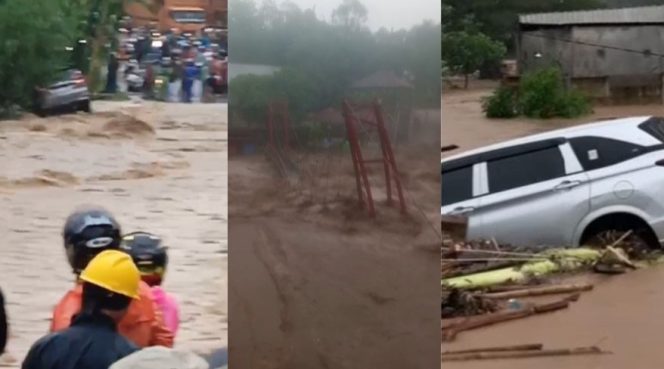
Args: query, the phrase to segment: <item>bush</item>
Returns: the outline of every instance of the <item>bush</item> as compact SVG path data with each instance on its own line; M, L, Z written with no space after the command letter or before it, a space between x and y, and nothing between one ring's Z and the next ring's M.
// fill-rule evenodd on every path
M535 118L550 118L556 116L556 110L559 106L559 100L564 91L564 87L557 69L547 69L526 75L521 82L520 87L520 98L519 100L521 112L528 117Z
M493 92L494 93L483 101L483 110L488 118L512 118L518 115L516 95L512 88L501 86Z
M591 105L589 99L578 90L566 90L559 70L555 68L541 70L527 75L521 80L517 94L503 86L499 88L484 102L483 109L488 118L509 118L522 114L531 118L546 119L555 117L572 118L586 114L591 111Z
M570 118L582 115L590 111L590 103L587 98L577 91L572 90L568 91L564 87L560 71L556 68L549 68L526 75L521 82L519 90L519 107L521 112L528 117L535 118L546 119L556 117L561 117Z
M559 101L559 105L556 110L558 115L565 118L572 118L591 113L591 105L588 98L578 90L569 90Z

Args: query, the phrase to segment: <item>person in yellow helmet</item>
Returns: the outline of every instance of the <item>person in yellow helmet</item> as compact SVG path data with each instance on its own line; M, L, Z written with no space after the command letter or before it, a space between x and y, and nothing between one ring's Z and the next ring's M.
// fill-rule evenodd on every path
M73 318L71 326L61 331L43 337L33 344L22 365L22 369L108 369L114 362L139 350L137 346L117 332L117 324L125 315L132 300L139 298L140 273L129 255L119 250L106 250L96 255L87 265L79 277L82 282L82 311Z

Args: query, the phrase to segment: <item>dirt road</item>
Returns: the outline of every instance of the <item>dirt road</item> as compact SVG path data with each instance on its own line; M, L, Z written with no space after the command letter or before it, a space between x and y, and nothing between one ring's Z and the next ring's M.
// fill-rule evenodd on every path
M370 220L357 206L352 163L349 153L308 154L297 159L301 172L300 182L289 186L286 181L276 177L275 171L263 156L231 158L229 165L230 216L229 231L231 263L230 268L230 313L234 323L230 326L232 367L259 369L316 368L403 368L426 369L438 364L439 314L439 238L433 225L438 223L439 180L437 172L430 169L436 165L435 154L438 150L436 141L410 153L398 153L397 162L403 172L410 214L404 217L385 203L385 189L378 186L374 193L379 202L377 220ZM372 184L385 183L380 170L373 170Z
M664 265L603 280L593 291L583 294L580 300L569 309L546 315L534 317L464 333L456 341L442 345L444 350L455 350L480 347L529 343L541 343L551 348L598 345L614 354L602 356L541 358L533 359L476 361L472 362L446 362L443 367L447 369L474 369L529 368L536 367L541 369L590 368L614 369L629 368L657 368L664 365L664 353L660 348L660 341L664 334L664 322L661 318L661 308L664 304L664 289L660 286L664 275ZM442 139L445 144L455 143L460 146L459 151L537 132L596 120L637 115L664 115L664 109L661 105L645 106L597 107L591 116L573 120L534 121L525 119L505 120L489 120L483 117L480 104L481 98L491 92L486 89L473 89L469 91L454 91L443 96Z
M203 352L226 344L227 308L226 159L227 141L226 106L219 104L192 105L124 102L97 102L93 107L95 113L57 116L45 119L27 117L19 121L0 121L0 160L2 164L0 182L0 232L4 237L0 253L0 280L7 299L12 333L7 350L20 361L31 344L48 330L51 309L74 281L66 260L60 234L65 217L76 206L82 204L100 204L115 213L125 231L146 230L162 235L170 248L170 265L164 286L177 297L181 305L182 324L176 342L176 346Z

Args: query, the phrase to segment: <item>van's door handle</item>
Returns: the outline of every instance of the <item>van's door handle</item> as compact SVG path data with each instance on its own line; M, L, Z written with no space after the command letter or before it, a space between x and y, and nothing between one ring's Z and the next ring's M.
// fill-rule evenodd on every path
M472 212L476 209L473 207L457 207L451 211L450 215L464 215Z
M554 187L554 191L559 191L571 189L580 185L582 181L569 181L567 180L562 182Z

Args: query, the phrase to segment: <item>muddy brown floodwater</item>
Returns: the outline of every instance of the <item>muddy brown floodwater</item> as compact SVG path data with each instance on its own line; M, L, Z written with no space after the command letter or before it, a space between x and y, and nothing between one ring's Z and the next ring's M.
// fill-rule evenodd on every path
M277 176L275 170L263 156L233 157L229 160L230 266L230 313L232 317L230 349L232 367L257 369L398 368L428 369L437 365L439 349L439 237L434 224L438 224L439 174L431 168L436 166L437 133L435 142L413 150L404 147L397 149L397 162L402 173L410 216L400 216L398 210L385 204L385 188L381 170L372 170L371 182L376 185L374 195L378 202L376 220L371 220L356 205L355 181L350 153L311 153L296 157L301 180L289 183Z
M457 350L480 347L533 343L541 343L550 348L562 348L597 345L606 350L613 351L612 355L495 360L464 362L445 362L443 368L448 369L517 369L521 368L558 369L596 368L607 369L642 368L661 368L664 364L664 352L661 348L661 341L664 336L664 320L661 315L664 304L664 266L655 266L650 268L601 280L592 291L583 294L580 300L563 311L524 319L463 333L453 342L443 344L443 350ZM489 88L474 88L468 91L452 91L444 94L442 100L442 122L441 137L443 144L458 144L460 148L457 152L538 132L597 120L642 115L664 115L664 109L661 105L596 107L593 115L572 120L558 119L539 121L524 119L502 120L489 120L483 117L481 110L481 98L491 93Z
M20 120L0 122L0 233L3 237L0 253L0 284L6 295L11 328L8 352L20 362L33 342L48 331L51 311L54 305L74 282L62 245L61 230L65 217L79 204L99 204L111 210L118 218L125 232L147 230L163 236L170 249L170 263L164 287L176 296L181 306L181 326L175 346L204 353L227 343L227 170L226 157L227 143L226 104L183 105L142 102L96 102L93 107L95 113L57 116L48 118L26 117Z

